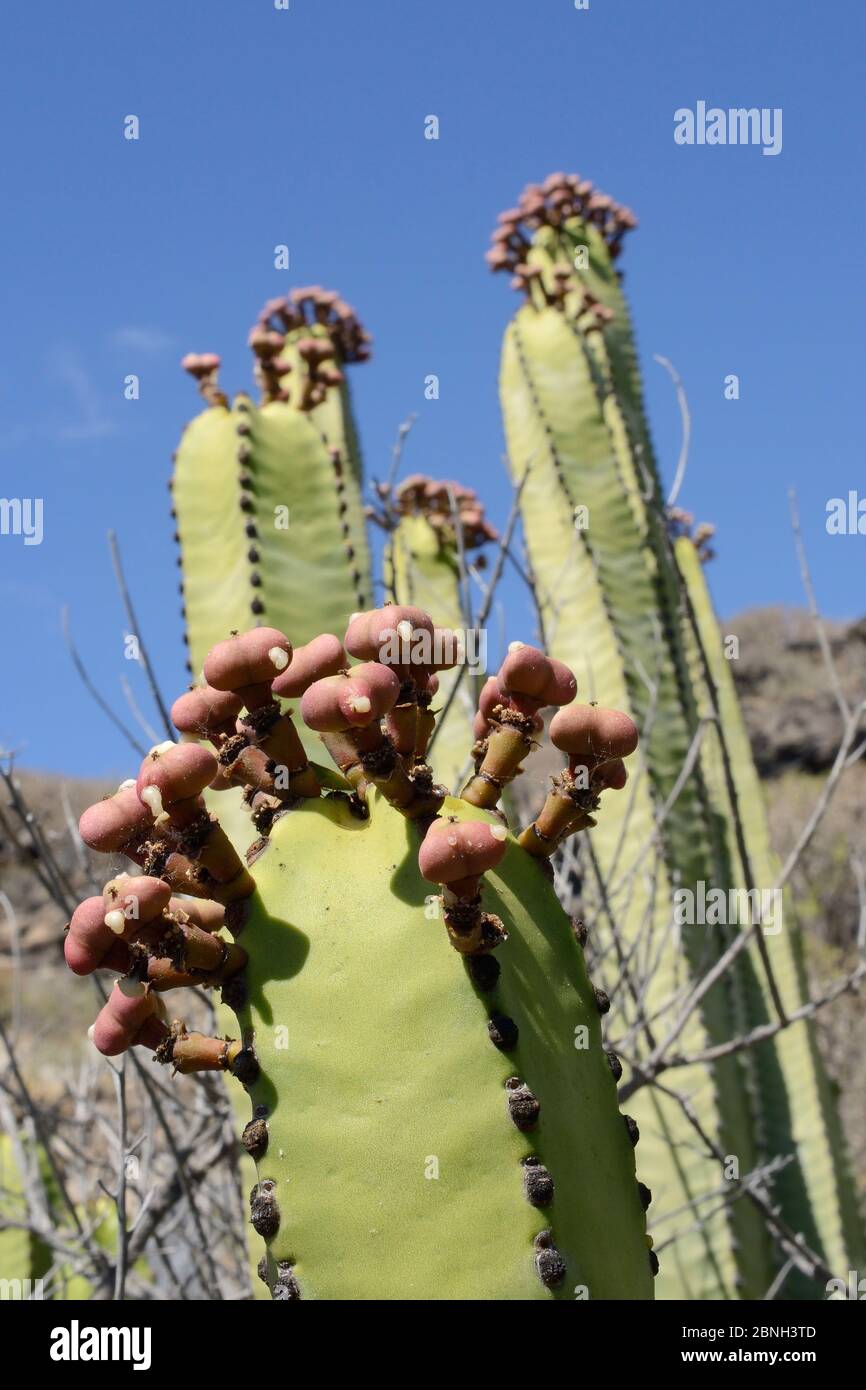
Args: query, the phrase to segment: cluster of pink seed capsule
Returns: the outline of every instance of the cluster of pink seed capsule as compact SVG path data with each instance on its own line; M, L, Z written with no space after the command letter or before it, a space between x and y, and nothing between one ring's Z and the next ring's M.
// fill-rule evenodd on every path
M397 517L423 516L441 537L467 551L473 550L498 539L498 534L486 517L484 507L475 490L453 480L435 480L423 474L412 474L392 490L385 484L380 484L377 489L386 512L385 516L370 507L366 513L386 529L391 530Z
M611 261L619 257L625 233L638 225L634 214L578 176L559 172L550 175L542 184L527 185L516 206L500 214L485 258L492 272L507 271L512 275L512 288L525 292L532 302L562 307L575 286L575 270L568 247L562 246L563 262L553 266L546 276L540 265L529 259L534 234L543 226L558 231L571 219L578 218L597 227L605 241ZM613 311L585 289L578 313L587 316L589 328L600 329L613 318Z
M590 824L602 790L625 785L624 759L637 745L637 730L625 714L573 703L577 684L569 668L530 646L514 643L498 673L483 688L475 724L474 771L462 792L463 802L495 813L490 822L440 814L447 791L436 784L425 756L435 723L436 674L461 660L460 635L435 625L429 615L414 607L389 605L352 616L343 641L327 633L296 649L277 629L260 627L217 643L205 660L202 682L175 701L171 716L184 741L159 744L144 758L137 778L83 813L79 830L86 845L109 854L123 853L142 868L139 876L122 875L76 909L66 937L66 961L77 975L107 967L123 975L94 1025L93 1042L108 1055L140 1043L181 1071L226 1068L247 1080L256 1072L255 1058L240 1042L203 1037L167 1020L161 993L183 985L221 986L231 992L246 964L244 951L216 934L223 925L237 929L256 883L250 869L264 841L250 847L245 864L205 804L204 792L240 786L256 826L265 838L276 817L303 798L319 798L323 789L284 700L300 700L300 718L317 733L345 779L346 795L361 815L371 786L419 828L421 874L442 889L443 916L451 944L464 956L484 955L505 939L501 922L481 910L481 879L500 862L508 847L508 831L497 805L504 788L517 775L543 729L543 709L555 706L549 737L568 757L568 765L555 779L538 817L517 837L521 847L543 861L572 833Z
M632 211L594 188L591 181L582 179L579 175L557 172L550 175L540 184L530 184L526 186L516 206L499 214L496 229L492 235L492 246L485 256L492 270L513 270L525 257L532 233L544 226L557 228L572 218L578 218L597 227L606 241L612 260L620 254L622 240L626 232L637 227L637 219Z
M294 289L286 296L267 300L249 334L248 343L256 358L256 376L265 400L289 401L301 411L310 411L323 402L330 387L343 385L342 365L369 360L372 339L359 320L355 311L338 293L315 285ZM227 399L218 386L218 373L221 362L219 355L190 353L182 359L181 366L198 382L200 392L209 405L227 405ZM286 356L288 334L293 334L292 346L300 359L304 371L296 373L292 360ZM297 336L303 329L309 329L308 336Z

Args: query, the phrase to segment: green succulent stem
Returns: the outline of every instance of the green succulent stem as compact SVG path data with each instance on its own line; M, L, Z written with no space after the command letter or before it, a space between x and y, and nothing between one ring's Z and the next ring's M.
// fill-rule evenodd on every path
M641 781L619 814L608 815L589 838L590 875L582 889L591 909L609 917L627 957L644 952L646 938L668 936L673 890L704 885L728 891L772 885L774 872L756 775L694 548L673 547L643 404L637 354L617 266L619 211L605 199L591 198L564 176L555 176L541 189L528 190L520 204L531 228L525 249L507 253L528 296L506 333L500 376L511 469L522 488L523 523L550 650L586 674L591 695L630 711L643 730ZM804 1023L740 1057L736 1066L699 1067L683 1091L698 1088L696 1115L717 1148L737 1155L742 1172L794 1151L797 1160L778 1176L773 1191L793 1229L808 1231L815 1247L843 1260L842 1224L850 1234L859 1230L832 1156L836 1136L819 1098L827 1092L809 1024ZM722 1042L774 1017L783 1021L804 999L805 985L795 932L770 936L761 927L685 1025L693 1040L682 1051L700 1053L700 1035ZM662 1269L662 1296L762 1296L779 1268L759 1214L736 1202L724 1216L691 1233L683 1226ZM639 1118L654 1112L660 1136L653 1185L690 1215L701 1193L718 1186L712 1163L683 1165L684 1119L649 1085L632 1100ZM699 979L737 937L737 922L721 928L685 928L686 975L660 952L644 1008L650 1050L667 1031L664 1019L650 1029L653 1010ZM642 833L659 842L661 856L642 892L622 890L641 865L628 867L626 846L642 843ZM796 1114L802 1085L810 1097L807 1141ZM802 1295L802 1280L787 1278L781 1296ZM493 268L505 268L497 250Z

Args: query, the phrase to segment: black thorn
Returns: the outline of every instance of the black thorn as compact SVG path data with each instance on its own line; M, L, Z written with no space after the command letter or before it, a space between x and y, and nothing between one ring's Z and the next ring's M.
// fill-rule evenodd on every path
M258 1078L260 1073L259 1062L252 1048L244 1047L239 1053L231 1067L231 1074L245 1086L253 1085Z
M622 1117L632 1146L636 1146L640 1137L640 1133L639 1128L635 1120L626 1113Z
M493 1013L488 1022L487 1026L490 1039L496 1047L503 1051L509 1051L517 1046L519 1034L518 1026L511 1018L499 1013Z
M647 1210L652 1201L652 1193L650 1188L639 1180L637 1184L639 1198L644 1211Z
M273 1237L279 1230L280 1214L275 1195L276 1183L270 1179L264 1179L253 1188L250 1195L250 1214L251 1223L258 1234L266 1239Z
M497 984L501 970L500 964L491 953L473 957L464 957L471 979L476 988L483 992L490 992Z
M598 987L593 986L593 992L598 1013L603 1016L607 1014L611 1007L611 1002L606 992Z
M238 972L222 985L221 992L222 1002L232 1009L235 1013L239 1013L245 1006L248 1000L248 992L246 978L244 972Z
M523 1132L533 1129L538 1120L540 1109L540 1102L529 1089L518 1077L511 1077L504 1083L508 1092L507 1100L510 1117L517 1128Z
M252 1119L245 1127L241 1136L241 1141L244 1147L253 1159L257 1160L264 1156L268 1145L268 1127L264 1119Z
M622 1076L623 1072L623 1068L619 1058L613 1051L607 1051L606 1055L614 1080L618 1083Z
M272 1294L274 1301L295 1301L300 1300L301 1294L298 1282L291 1265L287 1262L280 1262L277 1267L278 1275L273 1287Z
M534 1242L536 1251L535 1259L537 1271L544 1286L548 1288L555 1288L562 1284L566 1275L565 1261L553 1242L551 1232L547 1230L537 1234Z
M536 1156L529 1156L523 1160L524 1173L523 1177L525 1197L534 1207L541 1208L548 1206L554 1198L554 1183L549 1171Z

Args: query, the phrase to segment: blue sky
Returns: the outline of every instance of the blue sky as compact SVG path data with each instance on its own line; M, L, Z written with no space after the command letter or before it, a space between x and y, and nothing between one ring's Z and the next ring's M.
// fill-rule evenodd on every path
M555 169L576 170L637 211L641 221L624 258L659 458L671 479L680 441L673 389L652 354L668 355L685 379L693 418L692 454L681 502L719 528L711 581L722 614L754 604L802 601L785 496L795 484L820 604L833 617L863 612L864 537L825 534L825 501L866 485L862 399L863 331L864 120L856 73L866 36L863 8L849 0L812 5L746 0L711 5L654 0L595 0L581 13L570 0L442 0L430 6L395 0L291 0L288 12L269 1L14 3L5 8L1 135L6 207L0 230L6 291L0 346L0 496L44 498L44 543L0 536L0 636L8 670L0 711L0 743L17 747L23 764L81 774L128 773L131 756L76 682L62 644L59 610L67 602L76 638L99 687L121 708L120 675L147 704L140 673L122 659L123 616L113 587L104 534L116 526L141 621L164 689L172 694L185 680L166 484L178 431L196 408L195 390L176 364L186 349L220 351L230 390L250 383L246 333L263 299L310 280L341 289L375 335L375 360L352 371L368 473L383 473L398 422L418 411L406 466L474 482L498 521L507 510L496 380L500 336L515 303L504 277L487 274L482 258L495 217L527 183ZM783 108L783 152L771 159L753 147L680 147L673 142L674 110L696 104ZM273 269L274 244L290 245L291 272ZM124 401L123 377L140 374L141 399ZM424 401L424 376L440 375L441 399ZM740 375L741 399L724 400L725 374ZM440 141L423 139L425 115L440 117ZM140 117L140 140L123 139L125 115Z

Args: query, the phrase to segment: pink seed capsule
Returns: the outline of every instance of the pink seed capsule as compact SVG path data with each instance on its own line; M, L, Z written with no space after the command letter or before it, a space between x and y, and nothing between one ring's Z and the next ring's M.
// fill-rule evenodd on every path
M496 677L489 677L482 688L479 698L479 712L487 721L491 718L494 710L497 706L507 702Z
M334 357L334 348L329 338L318 337L320 338L305 338L298 340L295 346L300 356L307 362L318 363Z
M168 906L171 898L170 887L160 879L122 874L106 885L101 897L88 898L75 908L64 943L64 952L68 968L77 975L88 975L97 969L115 967L124 971L128 963L125 947L118 956L114 948L134 937L140 928L157 919Z
M145 991L144 986L128 980L116 982L91 1031L92 1040L98 1051L107 1056L119 1055L134 1044L146 1020L156 1012L156 996Z
M169 906L171 899L171 888L161 879L145 875L120 874L105 885L102 896L106 918L118 911L130 923L130 931L141 925L146 925L159 917ZM115 919L111 925L112 931L117 924ZM122 930L115 935L124 934Z
M192 924L209 933L218 932L225 924L225 907L213 900L201 898L182 898L172 897L169 906L171 911L176 914L183 914L191 920Z
M341 385L345 379L343 373L337 368L327 366L319 369L319 380L328 386L334 386Z
M172 705L171 718L177 729L183 733L214 736L223 733L233 733L236 719L242 708L242 703L233 692L216 690L213 686L203 685L195 688L180 696Z
M282 334L269 330L262 325L258 324L253 327L248 336L248 345L258 357L265 359L275 357L283 350L284 338Z
M542 692L542 697L547 705L567 705L574 699L577 692L577 681L572 671L562 662L554 658L547 658L551 669L551 675Z
M479 699L479 710L473 726L477 737L486 737L493 726L495 709L499 706L516 709L529 718L534 732L541 732L544 727L544 718L538 711L541 706L539 701L534 700L530 697L503 694L495 677L490 677L482 689ZM483 734L477 731L483 727Z
M331 634L321 634L305 645L294 649L289 667L272 682L271 688L274 695L285 698L298 698L316 681L335 674L348 666L348 658L338 638Z
M603 787L607 789L620 790L624 788L628 779L628 773L622 759L616 759L605 763L599 767L594 779L595 785Z
M400 681L396 674L386 666L374 661L350 667L349 675L350 681L362 682L373 703L375 718L382 718L391 711L400 693Z
M169 744L157 746L143 761L136 784L136 791L140 799L157 817L165 805L199 796L213 780L219 769L217 759L211 750L199 743Z
M285 296L271 298L266 301L261 310L258 317L259 322L263 324L268 320L274 316L280 316L285 312L287 305L287 301Z
M504 856L507 846L507 832L504 826L479 821L457 822L440 819L433 822L426 834L419 852L419 866L422 874L428 881L446 884L480 875L496 866Z
M392 665L408 665L417 658L418 650L424 657L426 645L432 655L434 625L429 615L417 607L406 605L387 605L366 615L366 623L362 621L365 615L355 615L346 634L345 644L348 651L362 659L370 661L376 660ZM426 642L419 634L427 634Z
M309 728L321 733L336 733L348 726L341 702L341 685L348 679L341 676L333 676L314 682L304 693L300 705L302 718Z
M182 369L199 379L210 374L218 369L221 363L221 359L217 354L209 353L200 354L190 353L185 355L181 362Z
M73 913L64 943L64 954L68 968L77 976L86 976L98 969L111 946L117 939L105 924L106 909L102 897L91 897L78 905Z
M375 653L368 639L368 630L372 619L378 621L383 610L379 609L361 611L353 614L349 622L344 639L345 649L352 655L360 658L369 659L373 657Z
M550 736L553 743L572 758L585 758L588 764L605 762L609 759L627 757L638 745L638 731L632 720L622 712L585 705L571 705L557 712L550 724Z
M391 711L399 695L400 683L396 675L385 666L369 663L351 668L348 676L340 675L327 677L311 685L303 695L301 703L301 715L308 727L323 733L334 733L353 728L366 728Z
M150 827L151 819L146 807L141 804L134 788L129 787L90 807L84 812L79 821L79 833L86 846L104 853L112 853L122 850L137 834Z
M223 691L237 690L271 681L289 666L292 654L292 647L286 636L278 630L270 627L261 627L233 636L215 645L205 658L204 673L206 681L217 689Z
M514 644L502 665L497 678L503 692L520 696L528 696L538 700L542 700L546 689L554 678L554 673L549 659L539 650L531 646Z

